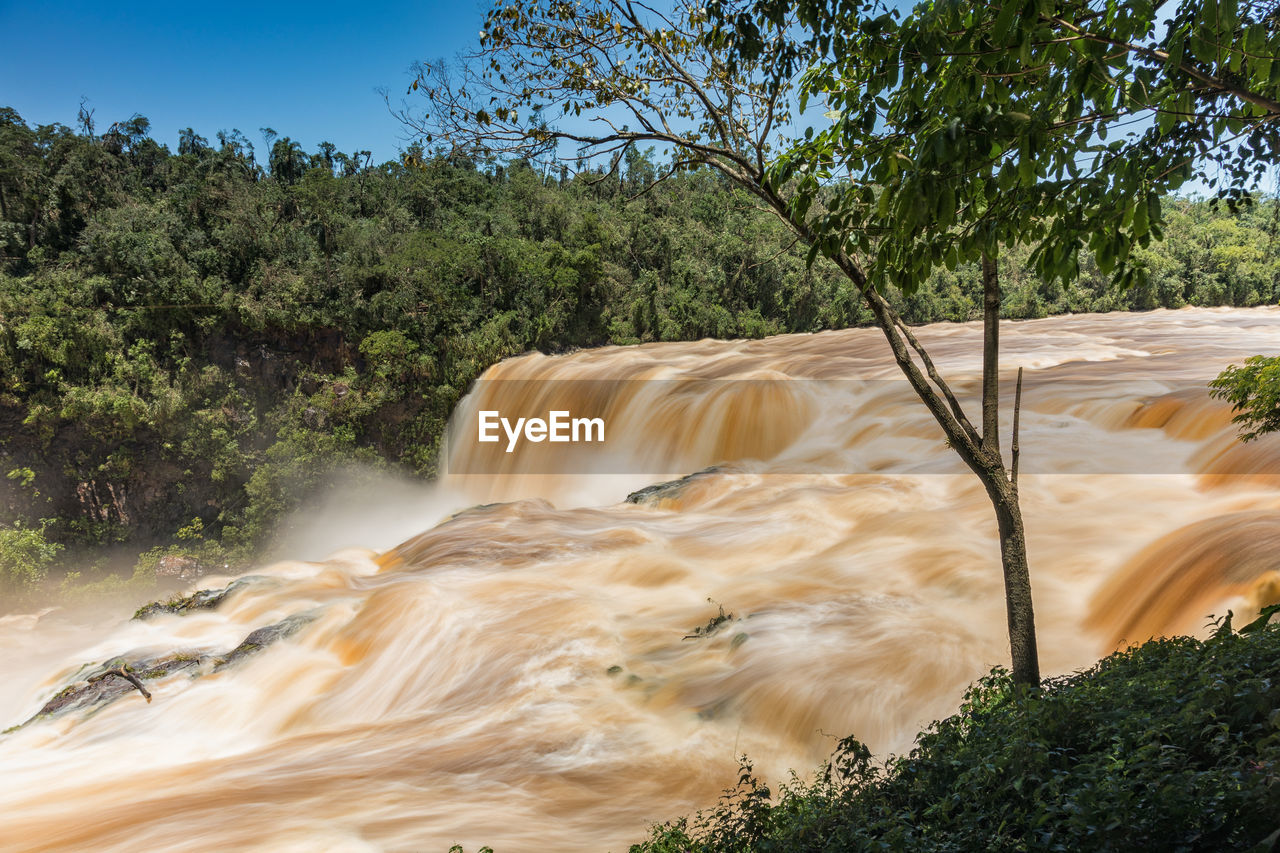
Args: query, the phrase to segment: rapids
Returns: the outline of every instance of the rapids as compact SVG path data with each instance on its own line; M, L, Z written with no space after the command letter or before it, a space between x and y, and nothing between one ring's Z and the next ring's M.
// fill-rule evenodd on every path
M195 679L183 670L148 682L152 703L133 692L102 708L39 720L0 736L0 849L440 850L488 844L501 851L625 849L648 825L713 803L746 753L769 781L815 770L841 735L854 733L881 754L908 750L921 726L954 710L966 685L1008 657L994 518L983 489L944 445L939 430L899 377L877 330L860 329L748 341L660 344L511 359L490 369L453 415L446 477L415 492L390 489L381 501L318 514L313 537L288 560L263 568L215 609L132 622L127 607L91 619L62 611L0 618L0 728L25 722L89 663L231 649L253 630L301 612L315 617L295 634L242 661ZM1239 445L1226 406L1209 399L1203 385L1229 363L1280 350L1280 310L1181 310L1008 322L1001 331L1005 403L1013 371L1024 366L1020 481L1044 674L1078 670L1114 648L1164 633L1204 631L1208 614L1255 610L1280 592L1280 438ZM541 416L551 409L600 412L608 424L605 446L537 445L525 454L475 442L475 418L482 409ZM918 330L940 368L972 400L982 352L976 323ZM633 489L718 466L638 504L623 501ZM231 578L203 578L199 588L224 586Z

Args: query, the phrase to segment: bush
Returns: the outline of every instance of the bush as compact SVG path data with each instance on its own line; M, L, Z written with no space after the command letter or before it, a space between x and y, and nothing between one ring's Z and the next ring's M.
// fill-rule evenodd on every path
M39 528L23 526L20 522L10 527L0 527L0 592L7 594L19 594L29 592L45 578L48 569L62 549L62 545L46 540L44 523Z
M633 853L679 851L1032 850L1271 850L1280 838L1280 627L1265 625L1274 608L1236 634L1227 617L1208 641L1186 637L1155 641L1105 659L1086 672L1053 680L1036 692L1019 692L1004 671L997 670L970 689L960 712L925 731L912 754L877 767L862 744L846 738L823 773L808 786L792 780L773 802L747 766L739 783L713 811L655 828L649 841L632 847Z

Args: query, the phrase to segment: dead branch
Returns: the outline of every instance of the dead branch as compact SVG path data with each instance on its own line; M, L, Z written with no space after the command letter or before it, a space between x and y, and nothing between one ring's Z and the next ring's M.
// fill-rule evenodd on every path
M130 682L143 696L149 704L152 699L152 695L138 678L122 666L107 671L103 677L114 675L121 677Z

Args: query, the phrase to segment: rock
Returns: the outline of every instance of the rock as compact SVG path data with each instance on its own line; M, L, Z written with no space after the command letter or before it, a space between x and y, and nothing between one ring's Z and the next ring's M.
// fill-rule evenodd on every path
M201 563L193 556L176 554L170 554L160 557L156 570L156 575L160 577L175 577L185 580L195 579L205 574L205 570Z
M82 669L72 681L46 702L36 714L21 724L5 731L9 732L43 719L71 712L95 710L138 690L129 680L112 671L118 669L125 671L142 682L160 679L177 672L188 671L193 678L218 671L262 650L266 646L292 635L316 618L317 612L311 611L290 616L278 622L252 631L237 647L222 655L183 651L128 662L122 657L116 657L88 670ZM237 584L232 584L224 594Z
M197 591L186 596L178 596L166 602L153 602L138 609L132 617L136 620L143 620L162 613L181 615L197 610L216 608L229 595L255 581L255 577L238 578L222 590L206 589Z
M216 671L239 661L259 651L264 647L293 634L315 619L317 614L313 612L292 615L277 623L257 629L249 634L239 645L216 662L214 669Z
M84 677L65 687L45 704L25 725L41 718L105 705L135 691L135 686L128 680L109 671L122 667L141 681L154 680L178 671L199 666L209 659L195 652L179 652L162 657L142 660L135 664L128 664L121 658L115 658L93 669Z
M720 466L711 466L676 480L651 485L629 494L625 502L636 504L656 505L662 500L675 497L693 481L721 472Z

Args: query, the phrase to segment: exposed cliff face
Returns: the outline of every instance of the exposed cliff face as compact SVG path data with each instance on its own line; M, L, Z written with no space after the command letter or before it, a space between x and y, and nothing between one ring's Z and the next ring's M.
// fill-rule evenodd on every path
M0 454L0 467L7 473L26 469L30 472L0 480L0 511L6 519L55 518L73 528L100 531L102 541L119 540L122 534L145 533L143 525L162 523L165 504L176 505L174 486L182 470L162 459L156 435L151 430L140 430L128 439L110 446L88 434L81 423L59 420L50 433L42 436L37 428L23 423L25 410L0 403L0 422L4 427L5 439ZM107 460L113 453L118 460L126 458L131 462L126 473L109 474Z

